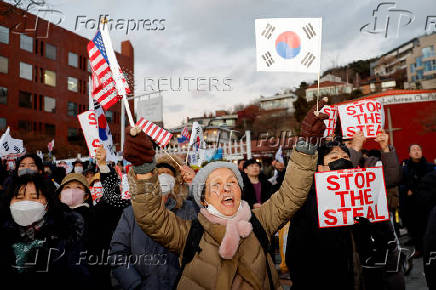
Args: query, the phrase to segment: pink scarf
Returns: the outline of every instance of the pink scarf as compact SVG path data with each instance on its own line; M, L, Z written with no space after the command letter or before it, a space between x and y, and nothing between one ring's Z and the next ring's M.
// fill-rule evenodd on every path
M252 230L252 226L249 221L251 217L251 211L249 206L247 202L241 200L242 207L232 219L225 219L215 216L208 212L206 208L202 208L200 211L206 219L207 218L212 224L226 225L226 231L219 248L219 252L220 256L224 259L232 259L236 252L239 246L239 242L241 237L243 238L248 237Z

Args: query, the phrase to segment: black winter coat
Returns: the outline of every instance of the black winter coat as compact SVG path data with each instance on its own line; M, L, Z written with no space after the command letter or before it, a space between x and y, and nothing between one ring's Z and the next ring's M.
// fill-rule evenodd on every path
M69 289L90 289L90 275L86 263L80 261L80 256L85 250L83 241L84 223L81 216L62 205L60 209L48 212L44 218L44 222L39 230L35 230L33 238L29 235L24 235L20 226L15 223L10 215L0 223L0 269L3 285L7 285L13 289L52 289L56 288ZM36 245L25 255L20 251L13 250L32 245ZM23 260L16 258L24 256Z
M250 208L253 208L253 206L257 201L256 202L256 197L255 190L253 185L246 174L243 174L244 189L243 190L241 198L247 202L250 206ZM272 184L261 174L260 176L259 174L259 181L261 184L261 203L263 203L267 201L271 196L274 193Z
M424 268L428 286L430 290L436 290L436 205L430 213L427 225L427 229L424 238L424 258L423 260L424 264Z
M398 271L399 251L392 224L388 221L383 222L359 224L352 226L346 226L330 228L319 228L316 190L312 187L304 204L291 219L287 242L285 259L293 282L293 289L352 289L357 285L364 285L365 289L386 289L384 280L385 272L394 273ZM362 269L364 265L363 273L359 274ZM389 253L387 261L386 253Z
M111 287L110 269L109 260L110 243L113 235L124 209L130 205L130 200L125 200L121 198L120 183L118 176L114 169L110 167L110 171L106 173L100 172L100 178L103 189L103 195L95 205L85 206L81 206L72 210L78 213L84 218L85 226L85 243L87 252L86 255L82 255L82 259L88 262L93 282L95 289L107 289Z

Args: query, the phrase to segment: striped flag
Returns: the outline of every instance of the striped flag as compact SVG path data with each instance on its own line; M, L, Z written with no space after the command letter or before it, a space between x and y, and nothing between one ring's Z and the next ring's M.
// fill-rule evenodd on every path
M48 143L48 151L51 152L53 151L54 147L54 138L52 141Z
M141 128L143 132L152 138L152 140L156 142L159 146L163 147L167 145L172 137L172 134L165 130L166 129L161 128L155 124L143 118L141 118L136 124L135 126Z
M182 136L188 138L186 139L190 139L191 136L188 129L185 127L184 128L181 133Z
M122 97L123 92L118 91L113 77L114 73L111 69L111 66L107 54L106 48L100 31L97 31L95 37L89 42L87 47L88 51L90 64L92 71L92 80L93 84L92 97L100 103L106 111L108 109L113 105ZM130 94L130 90L122 72L118 65L122 81L123 87L126 94Z

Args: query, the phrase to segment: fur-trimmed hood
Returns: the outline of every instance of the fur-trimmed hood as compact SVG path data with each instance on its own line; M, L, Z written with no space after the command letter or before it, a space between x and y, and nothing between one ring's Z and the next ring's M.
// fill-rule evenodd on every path
M183 167L184 161L176 155L171 155L172 158L178 162L178 164L171 159L167 154L164 154L157 159L157 164L165 163L173 167L176 171L174 191L170 194L176 201L176 205L175 208L179 208L182 207L183 203L186 199L188 195L188 186L184 183L179 165Z

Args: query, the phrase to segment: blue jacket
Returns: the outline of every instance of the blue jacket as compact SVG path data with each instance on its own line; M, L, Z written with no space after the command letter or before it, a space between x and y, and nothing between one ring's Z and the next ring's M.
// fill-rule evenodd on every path
M178 255L170 252L147 236L136 223L132 208L131 206L125 209L113 236L111 244L111 254L112 274L118 281L122 289L172 289L179 273L180 269ZM197 213L191 201L185 201L181 208L172 210L177 216L183 219L191 220L197 217Z

